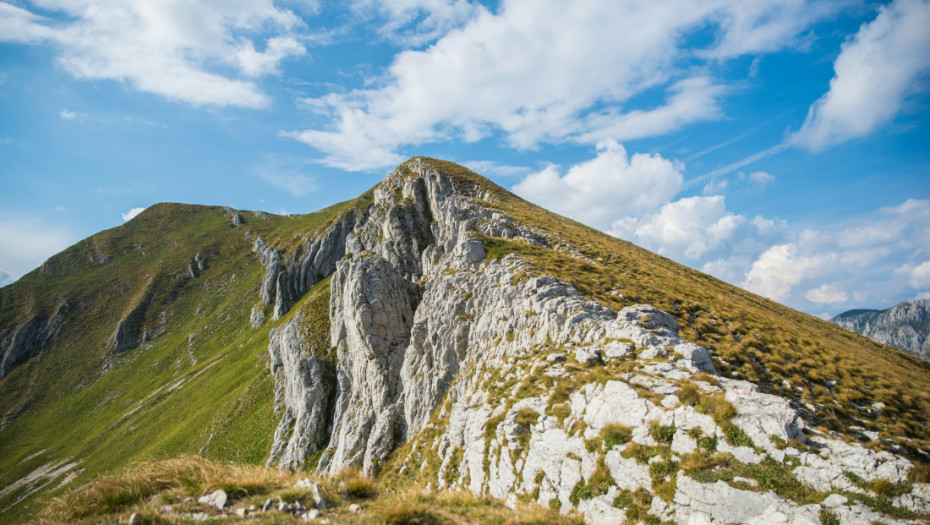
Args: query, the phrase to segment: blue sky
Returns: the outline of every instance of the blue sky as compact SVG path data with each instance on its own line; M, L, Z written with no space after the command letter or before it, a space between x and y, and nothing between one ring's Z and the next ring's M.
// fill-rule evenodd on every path
M856 307L884 307L930 294L930 1L708 0L643 1L471 0L249 0L191 0L184 2L129 0L0 0L0 284L11 282L63 248L102 229L117 226L144 207L164 201L223 205L281 213L305 213L358 195L407 157L424 154L460 162L534 202L800 310L824 316Z

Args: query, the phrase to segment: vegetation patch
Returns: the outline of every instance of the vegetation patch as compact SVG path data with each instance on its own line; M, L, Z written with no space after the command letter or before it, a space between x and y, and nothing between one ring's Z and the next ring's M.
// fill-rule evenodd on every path
M657 443L664 444L670 444L673 440L676 430L675 426L664 426L660 425L656 422L652 422L650 426L650 435Z
M623 488L614 499L613 506L617 508L624 509L626 513L627 522L632 523L637 523L646 516L651 505L653 497L651 493L640 486L635 492Z
M585 445L587 450L592 453L600 451L606 452L614 447L628 443L632 438L632 428L616 423L612 423L604 426L596 437L585 440Z
M589 499L606 494L613 484L613 480L603 460L599 460L596 469L586 482L583 478L574 487L568 499L576 506L580 501Z
M696 407L697 411L703 414L711 416L719 426L727 425L737 413L736 409L730 402L726 400L725 395L720 393L702 397Z
M651 446L643 445L632 441L624 450L621 454L624 458L630 458L634 459L641 464L647 464L651 458L659 456L666 458L671 457L671 448L667 445Z
M700 390L694 384L688 383L681 387L677 394L678 399L683 405L694 406L699 403L701 396Z
M779 463L767 456L760 464L742 464L729 453L711 453L707 451L697 451L683 457L681 463L682 471L691 478L703 483L712 483L718 481L733 482L734 477L745 477L758 481L758 486L749 490L771 491L782 498L790 500L802 505L822 502L826 494L814 490L800 482L794 475L792 471L795 465L791 463Z

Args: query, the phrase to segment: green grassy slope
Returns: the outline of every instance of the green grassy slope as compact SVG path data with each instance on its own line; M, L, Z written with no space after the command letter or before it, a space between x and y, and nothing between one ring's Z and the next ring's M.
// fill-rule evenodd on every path
M339 213L367 201L363 199L339 204L309 215L289 217L241 212L246 223L237 229L224 208L170 204L156 204L123 226L96 234L53 257L42 267L0 291L0 326L13 326L33 315L48 315L63 299L73 306L61 338L0 381L0 417L5 418L0 435L0 488L45 466L77 461L75 484L142 458L198 453L212 458L260 464L266 458L276 422L273 412L273 383L267 368L268 331L284 319L253 330L248 321L252 307L259 303L259 287L265 271L251 250L256 235L287 251L299 246L300 236L328 225ZM106 344L118 321L146 295L152 298L145 314L145 328L165 331L138 348L113 355ZM57 492L64 475L33 494L39 483L0 492L0 521L23 517L36 510L30 503L38 496ZM197 253L205 257L207 268L192 280L187 269Z

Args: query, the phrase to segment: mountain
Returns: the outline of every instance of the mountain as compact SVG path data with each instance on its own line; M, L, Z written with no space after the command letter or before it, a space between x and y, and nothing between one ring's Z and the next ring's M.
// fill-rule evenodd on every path
M861 309L844 312L831 319L833 323L868 337L873 340L899 349L926 360L930 360L930 300L921 299L910 302L902 302L891 308L884 310L871 310Z
M0 514L10 521L46 516L40 508L55 495L57 508L80 497L66 491L103 475L148 468L141 462L193 454L222 462L262 464L336 479L357 469L397 493L463 491L516 506L534 503L563 512L580 511L588 522L751 522L891 523L930 516L930 429L930 364L733 286L528 203L458 164L415 156L361 197L308 215L288 217L216 207L163 204L153 206L128 223L85 239L0 291L0 347L5 370L0 385ZM106 499L99 515L68 514L92 521L124 519L132 509L158 514L152 493L141 490ZM228 485L184 478L158 485L183 488L191 496ZM238 505L257 488L229 489Z

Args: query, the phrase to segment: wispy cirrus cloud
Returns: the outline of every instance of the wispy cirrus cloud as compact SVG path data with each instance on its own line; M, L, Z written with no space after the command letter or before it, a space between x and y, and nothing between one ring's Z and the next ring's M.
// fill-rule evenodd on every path
M87 117L87 113L76 112L66 109L62 109L59 113L59 117L63 120L75 121L81 123L83 123Z
M272 185L284 190L296 197L303 197L318 189L318 187L314 178L303 173L302 167L298 166L284 165L280 163L271 163L259 166L255 170L258 176Z
M49 223L43 220L26 217L6 217L0 217L0 285L9 284L38 266L51 256L77 241L80 237L68 228Z
M829 91L811 106L803 126L789 138L792 144L815 151L852 139L869 134L890 121L903 110L908 96L916 91L930 70L930 30L930 2L923 0L896 0L890 4L879 7L879 13L873 21L863 24L856 35L844 45L834 64L835 75L831 81Z

